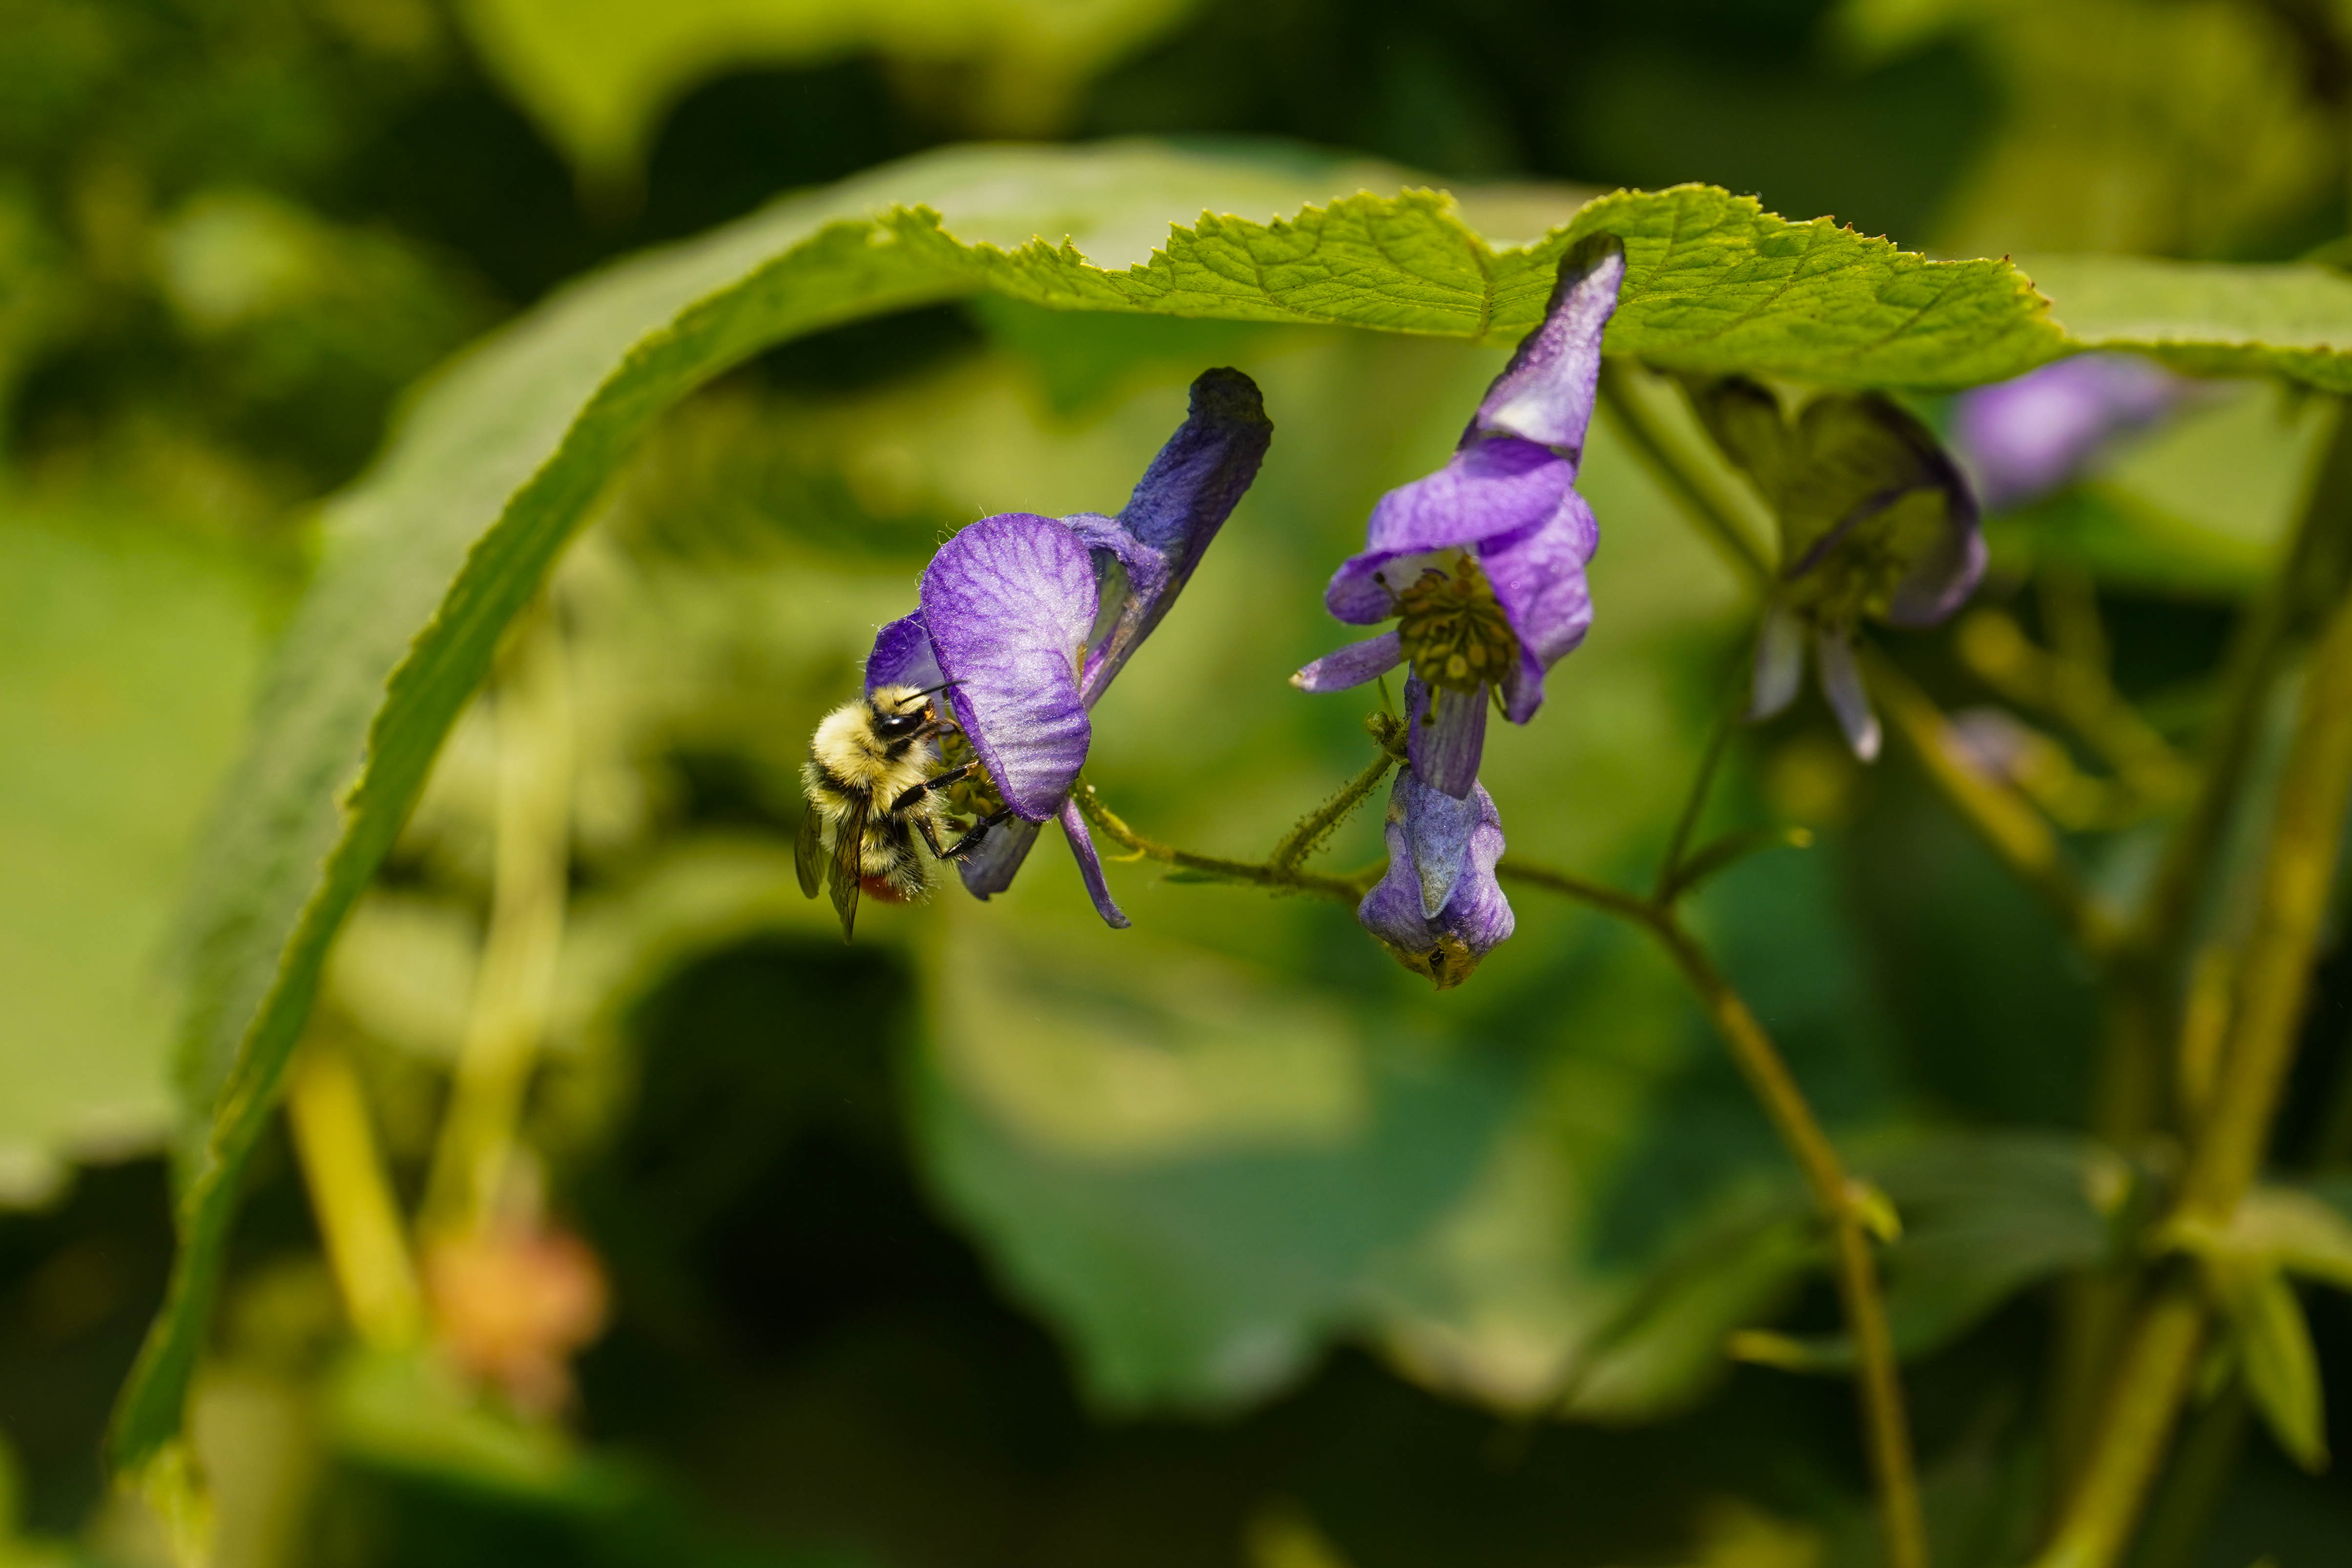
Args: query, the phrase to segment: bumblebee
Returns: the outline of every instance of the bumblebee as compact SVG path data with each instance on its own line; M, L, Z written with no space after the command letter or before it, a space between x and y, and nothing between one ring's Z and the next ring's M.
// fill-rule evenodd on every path
M940 830L949 826L944 792L980 772L975 761L933 773L939 737L956 731L930 700L939 691L890 684L841 706L824 718L814 733L802 775L809 804L796 842L795 866L803 895L815 898L828 858L823 837L828 824L833 833L827 880L845 941L851 939L861 892L888 902L919 901L930 894L930 877L913 844L918 834L934 858L956 860L978 847L991 829L1013 815L1008 808L996 809L950 844L942 844Z

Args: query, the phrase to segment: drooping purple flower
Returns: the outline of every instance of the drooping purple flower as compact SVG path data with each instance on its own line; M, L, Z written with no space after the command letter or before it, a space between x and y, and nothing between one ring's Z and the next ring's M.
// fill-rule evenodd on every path
M1397 619L1398 628L1316 660L1291 678L1301 689L1321 693L1360 685L1404 662L1431 689L1431 702L1414 716L1407 742L1414 773L1425 785L1464 801L1475 788L1490 699L1512 722L1526 723L1542 704L1546 670L1582 642L1592 615L1584 570L1598 543L1597 523L1574 485L1594 404L1603 331L1615 308L1625 266L1622 244L1606 235L1582 243L1565 258L1544 321L1524 340L1489 389L1444 468L1384 495L1370 514L1366 549L1341 565L1327 589L1327 606L1340 620L1362 626Z
M1781 563L1759 635L1748 718L1760 721L1785 709L1799 691L1810 647L1823 691L1853 752L1865 762L1875 757L1882 739L1857 660L1853 637L1864 619L1908 628L1933 626L1950 616L1980 580L1987 558L1977 502L1965 476L1923 424L1895 403L1876 394L1827 394L1812 397L1791 420L1770 388L1734 376L1692 386L1693 405L1727 458L1746 471L1778 520Z
M942 545L923 574L918 612L880 628L866 668L866 689L898 682L928 689L948 683L947 705L1011 816L958 865L968 889L982 900L1009 886L1045 820L1059 820L1098 913L1115 928L1129 923L1112 900L1086 823L1070 795L1091 743L1090 710L1145 637L1157 626L1255 477L1273 431L1254 382L1235 370L1218 368L1195 379L1188 420L1160 452L1117 518L1087 512L1057 520L1024 512L994 515L965 527Z
M1409 764L1395 776L1384 829L1390 858L1385 875L1359 905L1359 921L1406 967L1431 979L1440 991L1460 984L1493 948L1512 935L1515 918L1495 872L1506 845L1495 805L1485 787L1474 782L1467 797L1458 798L1432 787Z
M2117 437L2154 423L2179 405L2187 386L2183 380L2144 357L2115 353L2084 353L2011 379L1972 390L1956 400L1951 433L1986 507L1997 511L2021 506L2063 487Z

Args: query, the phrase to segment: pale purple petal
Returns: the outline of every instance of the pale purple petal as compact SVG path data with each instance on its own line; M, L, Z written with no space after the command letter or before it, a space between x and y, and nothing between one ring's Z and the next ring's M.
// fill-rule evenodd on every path
M1425 785L1408 773L1401 776L1391 798L1404 805L1404 834L1420 888L1422 913L1434 920L1452 898L1467 863L1473 829L1482 821L1483 788L1475 789L1469 798L1459 798Z
M1881 745L1881 730L1859 668L1848 628L1824 626L1816 631L1815 652L1821 686L1855 756L1865 763L1874 761Z
M1413 676L1407 680L1408 752L1412 768L1429 786L1458 799L1468 796L1475 784L1486 724L1487 696L1485 685L1469 694L1457 691L1433 692Z
M884 685L908 685L928 690L945 681L919 611L880 627L866 665L865 686L868 693Z
M1488 952L1512 934L1515 919L1494 871L1506 846L1493 801L1483 786L1475 786L1469 800L1459 802L1428 788L1410 769L1400 773L1393 786L1384 832L1391 860L1383 878L1359 905L1359 921L1411 968L1432 978L1442 990L1459 984ZM1422 852L1453 861L1440 871L1452 890L1436 914L1428 913L1423 901L1430 869L1416 861ZM1444 833L1427 833L1417 847L1413 824L1447 823Z
M1389 492L1376 504L1368 529L1368 549L1341 565L1327 589L1327 605L1337 618L1355 624L1373 624L1395 613L1389 588L1376 579L1385 574L1392 585L1407 583L1410 574L1389 571L1404 557L1465 548L1542 524L1559 512L1574 475L1573 466L1540 445L1507 437L1475 441L1459 449L1443 469Z
M1083 685L1089 707L1166 613L1260 468L1273 432L1255 384L1238 371L1222 368L1206 371L1192 383L1188 419L1161 448L1131 495L1108 535L1097 531L1092 517L1067 520L1088 545L1111 551L1127 569L1127 595L1104 606L1107 624L1091 643Z
M948 694L957 718L1007 805L1024 820L1042 821L1057 811L1084 763L1091 729L1078 688L1076 662L1099 605L1092 565L1087 548L1058 521L1013 512L971 524L945 543L924 574L919 598L943 675L957 683Z
M1605 235L1582 243L1565 258L1543 323L1522 342L1480 405L1475 427L1481 433L1511 436L1549 447L1568 461L1571 479L1579 465L1594 405L1603 331L1616 307L1626 266L1622 242Z
M1986 505L1997 510L2018 506L2066 484L2113 437L2161 418L2182 396L2183 381L2147 360L2126 354L2084 353L2045 366L2011 380L1970 391L1957 401L1952 432L1975 476Z
M968 891L981 900L1006 890L1034 845L1042 825L1015 817L992 826L980 846L957 862L958 871Z
M1480 552L1480 562L1521 644L1520 667L1503 681L1506 717L1516 723L1526 723L1543 702L1545 671L1582 643L1591 623L1592 608L1585 569L1598 545L1598 528L1588 505L1577 492L1570 490L1551 520L1523 535L1491 542Z
M1768 609L1759 633L1754 658L1750 701L1745 716L1751 722L1765 721L1785 710L1798 693L1804 668L1805 625L1801 616L1785 604L1775 602Z
M1093 905L1106 923L1115 929L1126 929L1131 924L1112 898L1104 875L1101 859L1092 841L1087 824L1075 800L1066 800L1061 808L1058 817Z
M1376 679L1402 662L1400 633L1392 630L1380 636L1343 647L1299 669L1290 679L1291 685L1308 693L1320 694L1351 689Z

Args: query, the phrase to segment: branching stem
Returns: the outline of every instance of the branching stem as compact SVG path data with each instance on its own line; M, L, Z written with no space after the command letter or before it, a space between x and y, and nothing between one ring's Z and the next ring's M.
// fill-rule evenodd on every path
M1778 1049L1753 1012L1667 905L1555 870L1506 859L1496 869L1504 879L1560 894L1639 924L1653 934L1680 968L1803 1175L1817 1207L1832 1228L1836 1246L1838 1290L1856 1351L1864 1424L1891 1564L1897 1568L1927 1568L1927 1543L1895 1354L1869 1237L1874 1194L1848 1173Z
M1309 871L1294 865L1280 865L1274 861L1254 862L1198 854L1164 845L1142 836L1108 807L1092 785L1081 780L1073 795L1087 820L1118 844L1138 855L1216 879L1327 898L1352 904L1360 900L1379 873L1344 878Z

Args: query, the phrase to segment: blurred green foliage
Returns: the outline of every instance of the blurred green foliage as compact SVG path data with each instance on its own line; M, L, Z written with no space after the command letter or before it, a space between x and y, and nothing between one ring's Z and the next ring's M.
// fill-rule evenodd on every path
M1843 1354L1783 1156L1665 964L1594 914L1521 897L1519 933L1465 991L1434 999L1361 939L1344 910L1112 870L1138 931L1101 931L1054 847L1003 900L874 914L846 954L784 869L803 743L945 528L988 511L1115 506L1203 364L1237 363L1264 385L1279 430L1265 475L1174 616L1100 715L1094 780L1139 826L1201 850L1254 853L1362 760L1361 701L1298 699L1277 677L1330 643L1314 592L1380 492L1439 462L1501 350L1328 329L1059 314L999 298L911 310L769 352L669 411L619 467L550 591L571 669L570 898L543 1060L524 1123L552 1209L596 1247L614 1302L563 1423L501 1413L421 1356L354 1345L283 1137L262 1139L194 1407L226 1563L1704 1563L1750 1568L1873 1560L1846 1386L1725 1357L1727 1333L1766 1329L1785 1366ZM173 908L293 587L313 573L316 503L365 469L405 396L477 336L593 266L900 154L976 135L1282 135L1475 183L1483 232L1524 240L1563 216L1556 190L1705 179L1953 256L2087 250L2284 262L2345 230L2348 34L2329 6L2219 0L2021 5L1672 0L1641 8L1277 0L960 7L790 3L562 8L500 0L0 0L0 1429L11 1449L0 1563L166 1561L156 1521L101 1486L90 1456L165 1267ZM2032 1531L2051 1275L2102 1258L2113 1158L2081 1142L2095 999L2054 926L1899 760L1861 772L1807 707L1739 745L1722 816L1806 823L1820 843L1742 866L1706 892L1696 917L1832 1125L1911 1226L1888 1259L1943 1557L2008 1563ZM1595 627L1536 727L1496 734L1487 766L1517 854L1602 876L1646 876L1744 648L1736 584L1604 426L1583 481L1603 526ZM2044 635L2052 573L2093 574L2120 684L2175 741L2196 733L2235 607L2275 555L2320 432L2307 407L2270 385L2224 384L2039 509L1997 523L1994 601ZM310 1032L356 1060L399 1196L415 1200L469 1021L493 891L496 701L470 708L331 958ZM2352 1504L2257 1444L2228 1488L2198 1563L2336 1561ZM2350 971L2326 970L2291 1155L2324 1163ZM1897 652L1952 707L1990 700L1962 652L1940 637ZM2352 1320L2315 1300L2310 1337L2342 1432ZM2116 886L2143 874L2146 836L2082 846ZM1337 864L1377 853L1370 813L1343 831ZM1328 163L1265 152L1272 185Z

